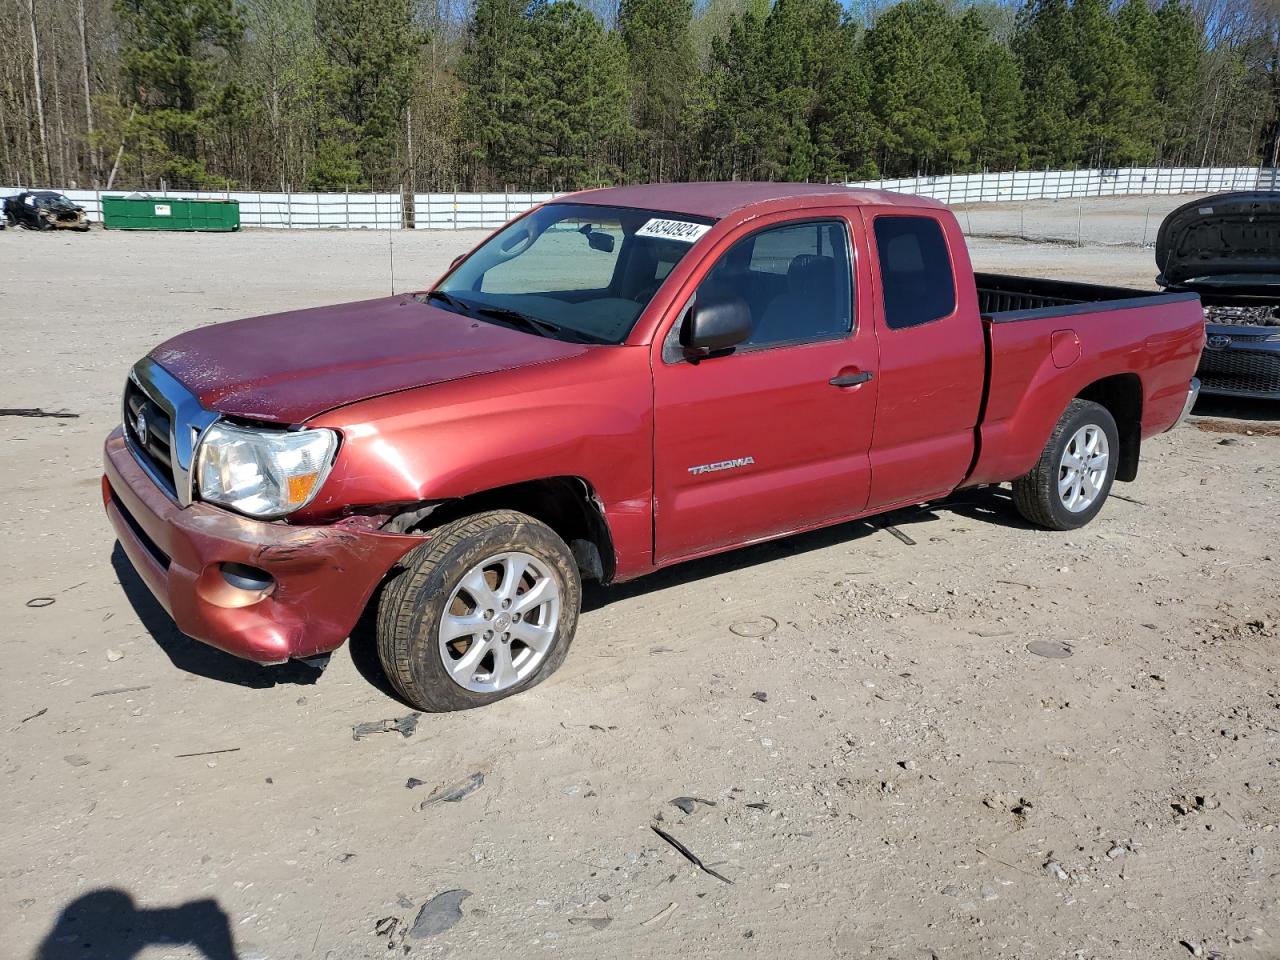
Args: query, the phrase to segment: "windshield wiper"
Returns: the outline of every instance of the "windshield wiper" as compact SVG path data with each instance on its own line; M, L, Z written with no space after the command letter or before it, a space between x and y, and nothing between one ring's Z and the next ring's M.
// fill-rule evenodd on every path
M505 307L475 304L470 304L473 312L509 323L545 337L556 337L564 333L563 328L549 322L538 319Z
M466 302L446 292L437 290L433 290L426 294L426 300L436 299L440 300L458 312L466 313L471 312L472 306Z
M599 342L596 338L584 333L524 314L509 308L466 301L446 292L437 290L427 293L427 299L438 299L458 312L472 316L477 315L486 316L516 326L540 336L569 340L573 342Z

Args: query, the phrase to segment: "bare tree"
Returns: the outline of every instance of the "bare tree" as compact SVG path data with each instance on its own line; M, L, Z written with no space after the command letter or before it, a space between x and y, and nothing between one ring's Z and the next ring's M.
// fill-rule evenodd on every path
M87 18L84 0L78 0L77 22L81 51L81 70L82 87L85 116L86 135L92 145L90 151L90 179L96 186L101 163L98 148L93 142L95 132L90 77L90 56L87 35Z
M27 5L31 42L31 61L33 84L33 99L37 118L41 152L42 170L46 185L50 180L50 165L48 141L43 102L43 89L41 67L41 55L39 35L37 27L35 0L27 0Z

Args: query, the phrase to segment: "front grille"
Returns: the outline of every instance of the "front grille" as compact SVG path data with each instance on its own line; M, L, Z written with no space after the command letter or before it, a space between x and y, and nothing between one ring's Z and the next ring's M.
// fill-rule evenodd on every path
M172 426L169 415L131 378L127 381L125 393L124 424L127 437L137 453L144 458L152 473L162 482L169 493L174 494L173 471L173 456L171 448ZM145 435L138 432L138 425L140 413L145 421Z
M1206 350L1202 355L1198 373L1205 390L1211 392L1216 390L1257 393L1280 393L1280 352L1266 353L1242 350Z

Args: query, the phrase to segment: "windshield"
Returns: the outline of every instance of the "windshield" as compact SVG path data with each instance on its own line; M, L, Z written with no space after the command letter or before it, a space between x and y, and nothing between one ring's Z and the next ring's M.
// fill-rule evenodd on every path
M59 194L49 193L33 195L38 206L53 210L74 210L75 206L69 199Z
M714 221L710 219L636 208L553 203L538 209L502 230L475 251L428 296L434 304L482 319L507 324L540 335L587 342L618 344L626 339L639 316L675 266Z

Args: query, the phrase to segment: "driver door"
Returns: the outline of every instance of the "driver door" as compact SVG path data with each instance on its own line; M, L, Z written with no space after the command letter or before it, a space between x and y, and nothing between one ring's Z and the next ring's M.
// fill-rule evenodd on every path
M712 255L718 257L699 285L693 302L734 295L746 300L752 316L752 337L727 353L694 360L681 354L677 345L680 317L667 329L654 359L655 421L655 562L665 564L857 515L867 504L870 485L869 453L876 396L877 347L869 309L858 309L870 282L855 275L851 265L866 263L854 223L842 217L810 216L798 221L793 214L775 217L763 227L756 221L726 238Z

